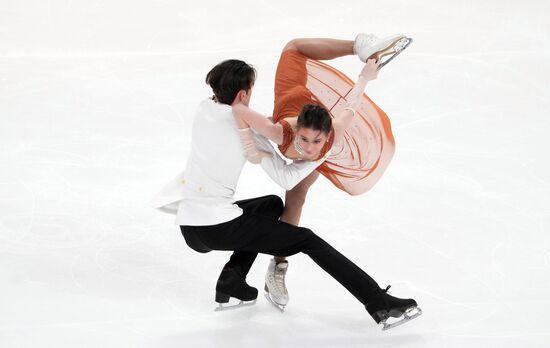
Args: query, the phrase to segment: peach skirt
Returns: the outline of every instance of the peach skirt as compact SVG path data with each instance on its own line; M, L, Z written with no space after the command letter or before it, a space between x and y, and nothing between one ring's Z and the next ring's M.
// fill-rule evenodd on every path
M357 114L345 133L343 140L337 143L332 144L331 154L328 158L317 170L327 178L337 187L351 195L359 195L369 190L380 178L389 164L395 151L395 143L391 129L391 125L388 116L364 93L361 102L357 110ZM307 57L295 50L287 50L282 53L277 70L275 84L275 106L273 116L274 122L290 117L297 117L304 104L319 104L328 109L332 117L339 114L346 105L346 97L354 86L354 82L344 74L329 65Z

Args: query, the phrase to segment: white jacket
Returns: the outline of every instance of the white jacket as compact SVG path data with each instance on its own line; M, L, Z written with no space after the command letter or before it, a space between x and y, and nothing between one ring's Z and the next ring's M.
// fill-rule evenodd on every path
M193 122L191 148L186 168L167 184L151 201L152 206L162 211L176 214L176 224L197 226L217 224L232 220L242 214L242 210L235 204L234 195L237 183L246 160L230 105L219 104L209 99L200 103ZM328 155L317 161L302 161L288 164L282 159L268 140L260 135L254 134L257 149L272 153L272 157L264 157L260 165L269 176L279 185L287 190L291 189L320 165Z

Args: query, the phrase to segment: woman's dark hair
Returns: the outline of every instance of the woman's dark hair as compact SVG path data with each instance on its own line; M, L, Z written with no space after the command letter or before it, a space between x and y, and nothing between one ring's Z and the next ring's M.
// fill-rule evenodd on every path
M225 60L217 65L208 72L205 80L208 85L210 85L218 102L225 104L231 105L240 90L245 90L247 91L252 88L256 78L256 71L253 67L242 61L238 60Z
M317 105L311 104L307 104L303 106L303 107L299 116L297 120L297 128L308 128L320 131L328 135L330 132L332 124L332 119L328 111L324 107Z

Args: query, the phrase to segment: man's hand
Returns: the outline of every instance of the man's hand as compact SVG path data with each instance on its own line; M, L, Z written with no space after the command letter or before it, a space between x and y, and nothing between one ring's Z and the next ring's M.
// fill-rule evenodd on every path
M263 151L257 149L254 141L252 135L250 128L246 128L244 129L239 129L239 135L248 160L249 161L254 164L258 164L261 163L263 157L271 157L273 154Z

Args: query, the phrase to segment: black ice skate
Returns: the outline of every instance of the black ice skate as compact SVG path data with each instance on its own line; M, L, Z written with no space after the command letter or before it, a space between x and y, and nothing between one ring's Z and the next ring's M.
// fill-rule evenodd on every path
M416 301L412 299L402 299L388 295L388 290L390 286L385 289L379 289L365 307L377 324L383 324L382 330L387 330L403 324L421 315L422 311L417 305ZM389 322L390 318L397 318L400 320Z
M234 309L245 306L255 305L258 294L258 290L255 288L250 286L246 283L245 278L238 267L233 268L223 268L216 285L216 290L215 301L219 304L215 311L218 311L230 309ZM222 305L228 303L231 297L238 299L240 302L234 305Z

